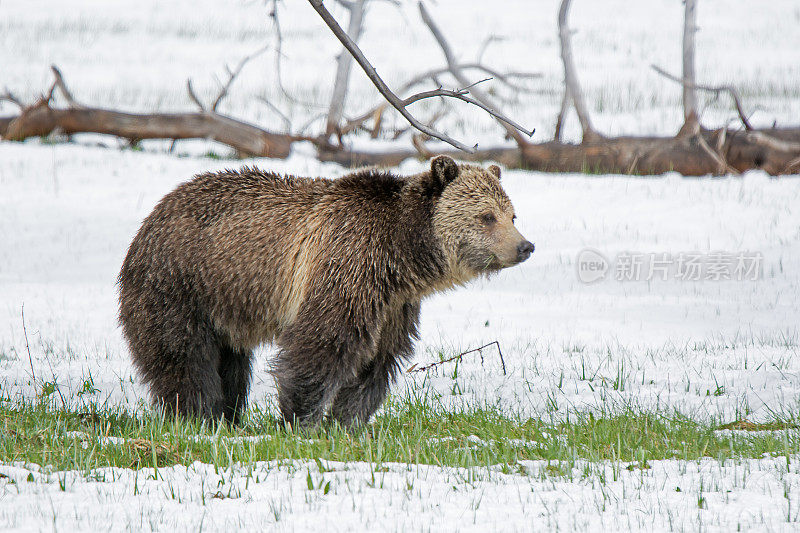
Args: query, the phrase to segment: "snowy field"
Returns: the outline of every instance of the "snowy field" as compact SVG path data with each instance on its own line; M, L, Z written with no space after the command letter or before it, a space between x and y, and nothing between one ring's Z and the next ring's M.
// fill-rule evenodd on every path
M699 179L556 175L506 170L502 181L517 210L519 230L537 246L529 262L488 279L425 301L416 361L423 363L498 340L503 351L506 375L494 350L466 356L457 370L403 376L394 392L425 386L450 407L490 405L530 417L562 419L573 411L611 414L627 409L678 413L707 424L797 416L800 397L800 308L800 178L750 173L741 178ZM524 461L518 474L393 463L379 473L366 463L335 464L322 474L314 462L257 462L222 472L202 463L151 470L102 469L96 472L53 472L28 464L0 465L0 529L118 530L325 529L336 530L673 530L790 529L800 510L799 456L728 461L652 461L652 469L631 471L605 462L591 465L591 475L539 476L547 463ZM300 145L288 160L221 160L186 155L227 150L208 143L180 143L172 155L161 142L144 143L144 151L118 150L116 140L87 136L70 143L0 143L0 398L13 401L40 395L42 382L57 383L70 405L144 408L148 399L131 366L117 324L115 279L128 245L143 218L164 194L197 172L251 164L282 172L335 177L347 170L315 161L311 147ZM212 75L273 38L263 2L125 2L0 2L0 83L28 101L48 86L48 64L58 63L78 100L135 111L191 109L183 89L189 75L207 99L216 92ZM669 134L680 127L680 91L648 70L650 62L679 71L681 2L575 2L572 12L577 65L597 127L605 133ZM700 1L697 69L702 82L737 84L759 124L794 124L800 116L800 7L790 0L765 4ZM483 14L481 4L440 0L429 7L464 60L474 58L487 35L507 37L489 47L484 59L490 66L543 73L529 84L533 92L507 104L508 114L537 128L538 141L551 135L561 91L554 2L513 2ZM396 8L379 1L370 9L363 48L389 82L395 85L442 61L411 3ZM336 46L305 2L286 2L279 9L284 35L283 81L294 97L326 106ZM280 130L282 124L256 97L267 96L299 127L320 111L283 98L275 82L270 54L248 67L225 103L224 112ZM445 125L460 138L487 146L499 143L498 128L475 111L457 107ZM716 252L758 258L757 279L705 279ZM615 279L623 257L670 257L669 280L650 275L645 261L638 281ZM589 247L611 261L606 278L587 285L579 279L578 255ZM259 353L250 402L269 409L275 388L266 371L270 348ZM676 279L677 258L695 252L707 261L699 279ZM710 125L724 125L733 115L727 103L707 101L703 118ZM355 75L352 115L377 99L364 80ZM307 490L308 476L332 482L328 493ZM408 161L398 172L419 172L424 164ZM236 492L237 497L211 498L219 490Z
M215 473L213 466L198 463L153 471L106 468L93 472L91 480L79 472L48 473L18 465L3 467L3 472L16 481L12 498L7 490L0 502L0 519L5 527L30 531L42 529L101 531L107 530L268 531L279 529L302 531L522 531L707 531L792 530L798 518L799 471L796 461L789 465L784 458L721 463L711 459L681 464L674 461L654 461L650 470L615 469L608 465L576 465L573 480L547 478L544 462L521 461L522 474L507 475L492 467L480 473L423 465L385 464L379 471L368 464L325 464L322 474L314 462L286 464L260 462ZM608 480L581 479L584 467L595 470L593 475ZM38 482L25 481L31 473ZM310 477L315 489L307 488ZM139 492L132 496L134 484Z

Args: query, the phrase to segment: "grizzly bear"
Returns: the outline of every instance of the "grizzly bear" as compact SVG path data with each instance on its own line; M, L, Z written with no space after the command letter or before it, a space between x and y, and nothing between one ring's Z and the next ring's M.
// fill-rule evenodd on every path
M237 422L245 406L252 371L252 350L268 341L280 348L270 370L277 384L279 409L285 422L298 426L314 426L326 416L344 426L366 423L382 402L401 365L412 356L413 340L418 338L420 303L424 297L526 260L535 248L514 228L514 209L499 181L500 168L459 165L447 156L433 158L428 171L403 178L383 170L364 169L334 180L284 176L251 168L201 174L164 197L145 220L131 244L119 275L120 320L135 366L158 404L174 413Z

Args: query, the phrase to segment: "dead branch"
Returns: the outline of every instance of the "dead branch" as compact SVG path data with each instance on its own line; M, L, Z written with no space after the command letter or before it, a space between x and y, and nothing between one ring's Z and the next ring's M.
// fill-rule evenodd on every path
M440 88L421 92L413 95L401 101L404 107L420 100L438 96L455 98L479 107L499 121L512 128L523 132L531 137L536 130L527 130L519 124L499 113L480 100L467 96L471 91L474 95L474 85L486 80L482 80L472 84L473 89L466 88L453 91Z
M527 79L538 78L543 76L539 73L521 72L506 72L502 73L479 63L465 63L457 65L460 70L478 70L483 72L503 83L511 89L521 92L529 91L529 89L513 82L511 78ZM376 116L381 117L387 106L384 102L346 121L339 131L342 136L362 127L364 122ZM406 82L398 92L403 93L428 80L436 81L437 76L449 72L448 66L429 70L417 75ZM372 128L372 137L376 137L378 132L377 128Z
M291 121L278 107L273 104L264 96L257 96L257 100L258 100L264 104L276 114L278 115L284 124L285 132L290 132L292 128Z
M518 72L514 71L506 72L501 72L486 66L478 62L471 63L463 63L456 65L456 70L462 71L467 70L477 70L482 72L502 83L511 89L520 92L532 92L529 88L511 81L512 78L527 79L541 78L543 74L528 72ZM399 92L403 92L427 80L435 80L436 77L446 73L451 72L451 68L449 66L429 70L419 74L405 83Z
M322 0L309 0L309 2L338 39L356 60L370 80L389 103L410 123L418 130L443 141L467 153L473 153L477 147L470 147L446 135L426 126L417 120L404 106L399 97L390 90L360 49L346 34L323 4Z
M324 107L314 102L307 102L299 100L286 89L283 83L282 72L282 60L283 56L282 47L282 34L280 22L278 14L278 0L271 0L271 8L268 15L272 22L275 34L275 40L274 47L275 51L274 66L276 83L283 96L291 103L308 108L315 108L320 109Z
M211 105L207 106L202 103L193 88L191 78L187 79L187 91L191 100L197 105L201 112L216 113L218 107L227 95L230 88L235 80L247 64L253 59L267 51L271 47L267 45L242 58L232 71L226 64L225 68L228 78L225 83L219 83L220 89ZM57 78L60 79L60 73Z
M730 173L734 175L740 174L737 170L728 164L723 154L720 153L712 148L702 135L697 134L696 137L697 142L701 148L717 165L717 173L719 174Z
M84 133L99 133L136 141L147 139L183 139L198 138L214 140L232 147L244 155L283 158L289 155L291 142L298 139L291 136L272 133L246 123L219 114L199 113L179 113L133 114L98 108L58 109L43 105L28 108L7 126L3 135L4 140L20 141L31 137L46 136L57 130L67 134Z
M51 65L51 70L54 76L54 81L53 86L58 88L68 105L73 108L81 108L83 106L77 102L68 88L59 69L55 65Z
M326 124L325 135L329 136L336 132L341 122L346 96L348 89L353 57L347 50L342 50L337 59L337 69ZM363 22L366 0L355 0L346 3L340 0L339 3L345 6L349 12L349 18L347 34L356 44L360 38L363 27Z
M684 0L684 21L682 46L683 50L682 61L682 66L683 78L687 83L683 84L683 103L685 122L695 121L698 115L695 79L695 37L698 29L696 21L696 0Z
M220 90L211 107L210 111L215 112L222 101L227 95L230 87L246 65L253 59L267 51L271 47L267 45L246 56L240 60L236 67L232 70L226 66L226 71L228 75L228 79L225 84L221 84Z
M191 79L189 78L186 83L187 87L187 91L190 98L198 107L201 112L206 112L206 108L199 98L196 94L193 88Z
M442 360L430 363L420 367L415 364L410 367L406 370L406 373L414 373L427 371L431 369L453 361L459 361L466 355L478 352L481 356L481 361L483 361L483 354L482 350L491 346L496 346L501 362L503 374L506 375L506 368L501 348L498 341L493 341L480 347L463 352L455 356Z
M660 75L674 82L697 89L713 93L717 95L722 92L727 92L732 99L737 111L739 117L746 130L754 130L744 111L739 94L736 88L730 85L711 86L698 84L685 79L680 78L669 73L655 65L651 65L651 68Z
M21 109L25 107L24 103L19 99L18 99L7 87L1 95L0 93L0 101L7 101L14 104Z
M0 134L4 140L21 141L30 137L45 136L57 131L67 134L84 133L97 133L111 135L132 141L147 139L178 139L199 138L210 139L227 145L246 155L284 158L289 155L291 143L301 138L272 133L252 125L214 112L135 114L82 106L75 106L63 109L52 107L52 97L56 88L64 94L67 101L75 103L59 70L53 66L53 72L58 78L51 86L47 95L32 105L23 107L19 116L0 118ZM190 94L194 93L188 83Z
M503 41L506 37L495 35L490 35L485 38L480 47L477 57L477 61L481 63L483 56L488 48L492 43L497 42Z
M448 70L451 74L463 88L462 92L471 87L469 92L473 97L470 102L482 108L500 122L510 138L512 138L520 145L527 142L518 132L523 132L530 138L536 129L529 131L505 117L495 110L496 106L488 95L475 86L476 84L470 82L459 67L451 48L440 29L430 15L422 2L418 2L418 6L422 19L433 35L444 55ZM464 93L460 92L458 96L448 95L464 100Z
M571 45L571 31L567 25L567 18L571 0L562 0L559 10L558 19L558 25L562 64L563 62L565 93L564 100L571 100L579 119L582 130L582 137L584 141L594 141L601 137L594 129L584 102L583 96L574 66ZM563 123L563 114L561 119Z
M569 109L569 105L571 101L571 97L568 85L565 84L565 86L562 98L560 109L557 117L554 134L554 141L560 142L562 139L562 131L564 119Z

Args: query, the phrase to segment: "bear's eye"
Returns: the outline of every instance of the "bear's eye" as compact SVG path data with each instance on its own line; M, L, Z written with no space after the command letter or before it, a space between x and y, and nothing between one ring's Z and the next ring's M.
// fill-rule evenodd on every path
M515 214L513 215L512 216L512 223L516 220L517 216Z
M486 213L480 216L480 218L481 222L486 225L490 225L495 223L496 221L496 217L491 213Z

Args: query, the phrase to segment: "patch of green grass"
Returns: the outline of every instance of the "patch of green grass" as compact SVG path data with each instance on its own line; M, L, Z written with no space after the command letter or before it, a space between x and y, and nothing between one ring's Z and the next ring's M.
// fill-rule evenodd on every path
M412 394L406 397L393 397L375 421L362 430L348 433L335 425L296 434L286 429L272 413L252 409L242 427L209 426L199 421L165 418L151 411L131 413L121 409L66 411L50 398L27 402L4 402L0 404L0 462L25 461L62 470L84 470L88 473L98 467L154 468L200 461L225 468L237 462L246 464L266 460L307 459L348 462L363 461L377 464L393 462L461 467L499 466L503 471L519 471L519 460L548 460L554 465L552 475L561 475L579 460L630 462L648 469L648 461L663 459L695 460L702 457L729 458L795 454L800 452L800 432L763 432L752 436L715 434L716 426L701 424L679 415L630 411L607 416L571 414L567 420L551 421L513 416L494 408L470 408L447 410ZM772 430L797 427L788 422L776 420L767 426Z

